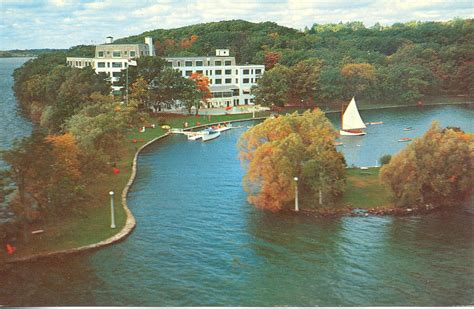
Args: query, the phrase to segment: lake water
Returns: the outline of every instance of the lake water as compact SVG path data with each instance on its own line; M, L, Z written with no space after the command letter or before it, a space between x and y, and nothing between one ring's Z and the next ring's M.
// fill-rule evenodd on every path
M291 215L275 214L257 210L246 202L246 195L241 186L243 171L237 157L236 141L250 123L244 123L244 128L224 132L220 138L206 143L188 141L182 136L171 136L146 149L139 158L137 179L129 196L129 205L137 220L137 228L124 242L97 251L64 258L55 258L12 266L0 271L0 305L54 306L58 305L194 306L202 305L243 306L337 306L402 305L423 306L474 305L474 207L468 204L450 212L438 212L421 216L316 219ZM465 107L449 106L433 108L380 110L361 113L365 121L385 121L383 125L369 127L365 137L342 140L345 147L341 147L351 165L373 165L381 155L397 151L406 144L396 142L399 137L422 135L433 119L439 119L442 125L455 125L472 132L474 111ZM415 130L406 132L401 129L406 126L413 126ZM329 115L336 122L339 116Z
M17 138L29 135L31 132L32 126L29 120L22 116L19 110L12 90L13 82L12 74L15 69L31 58L0 58L0 150L4 150L10 148L14 139ZM6 166L0 159L0 169Z
M19 110L12 90L13 82L12 74L14 69L20 66L31 58L0 58L0 151L8 149L12 146L13 141L17 138L29 135L32 129L32 125L29 120L24 117ZM0 224L9 220L10 220L13 215L5 204L0 202ZM4 169L8 167L5 162L0 157L0 169Z

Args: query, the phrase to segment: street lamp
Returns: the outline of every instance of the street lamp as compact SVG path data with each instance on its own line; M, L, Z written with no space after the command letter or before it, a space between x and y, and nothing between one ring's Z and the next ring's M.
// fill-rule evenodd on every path
M298 198L298 177L294 177L295 185L295 209L293 209L297 212L299 211Z
M109 226L113 229L116 228L115 222L114 205L114 191L110 191L109 193L111 198L110 202L111 208L111 226Z

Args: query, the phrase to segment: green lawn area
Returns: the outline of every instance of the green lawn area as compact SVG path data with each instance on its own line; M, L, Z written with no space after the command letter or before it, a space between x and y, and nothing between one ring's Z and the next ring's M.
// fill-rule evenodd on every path
M379 168L371 168L367 170L364 170L353 168L347 170L347 183L346 190L340 204L341 205L352 208L362 208L366 209L371 208L389 208L393 207L392 196L388 187L380 182L379 177Z
M155 124L155 128L146 129L145 133L140 133L137 128L131 129L120 150L121 159L116 163L121 172L117 175L112 173L96 179L88 186L87 191L91 197L86 203L75 205L79 210L57 218L51 218L46 222L34 226L29 230L43 229L44 233L29 236L29 242L15 242L17 250L13 258L25 257L36 254L74 248L99 242L107 239L117 233L125 226L126 216L121 203L121 194L130 177L132 164L135 153L139 147L155 138L164 135L167 131L158 126L158 117L149 117L148 124ZM183 116L169 115L165 116L167 124L174 128L183 128L186 121L189 127L199 124L204 125L209 123L222 122L252 118L252 114L237 114L235 115L214 115L210 117ZM110 200L109 191L115 191L116 229L110 229ZM256 113L256 117L264 116L264 113Z

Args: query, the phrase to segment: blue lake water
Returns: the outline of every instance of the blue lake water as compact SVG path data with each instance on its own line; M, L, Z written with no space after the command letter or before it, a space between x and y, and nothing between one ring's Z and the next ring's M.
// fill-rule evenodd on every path
M287 214L274 214L258 210L248 204L240 182L244 172L237 158L236 142L249 123L243 123L244 127L223 133L218 139L206 143L188 141L182 136L171 136L146 149L139 158L137 179L129 196L129 205L139 224L131 236L119 244L86 254L14 265L0 271L0 305L52 306L57 305L207 306L344 306L395 305L402 306L469 305L474 303L474 207L468 203L451 212L437 212L422 216L315 219ZM427 129L433 119L438 119L443 126L454 125L472 133L474 110L459 106L432 107L361 112L365 121L384 121L383 125L367 127L368 136L358 138L343 138L343 151L350 165L373 165L382 154L392 154L407 145L396 141L401 137L419 136ZM406 132L401 129L411 125L415 130ZM328 115L336 123L339 115Z

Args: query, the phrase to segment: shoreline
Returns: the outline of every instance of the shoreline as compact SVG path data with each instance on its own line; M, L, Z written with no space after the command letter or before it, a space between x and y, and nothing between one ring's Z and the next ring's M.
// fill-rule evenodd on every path
M129 179L122 192L121 198L122 206L126 215L126 221L124 226L119 232L108 238L99 242L74 248L41 253L31 255L17 258L6 259L4 264L10 264L20 262L33 261L44 258L53 257L77 253L81 253L98 249L108 246L121 241L128 237L133 231L136 226L136 220L128 206L127 201L127 196L130 189L133 184L137 174L137 163L138 157L141 151L152 144L172 134L169 131L152 139L139 147L136 151L133 160L131 173ZM302 210L301 214L318 218L323 217L357 216L361 217L374 216L383 216L388 215L399 216L431 212L444 207L433 207L428 205L427 207L399 208L394 207L385 209L379 208L357 208L363 214L354 214L354 208L333 209L326 211ZM225 122L230 123L257 120L264 120L270 116L259 117L222 121L198 125L181 129L184 131L188 131L218 124ZM456 105L473 104L474 102L464 102L460 103L457 102L453 103L432 103L422 105L424 106L451 105ZM362 110L367 110L384 109L406 107L415 107L418 105L391 106L367 108ZM324 113L337 113L341 111L324 111Z

